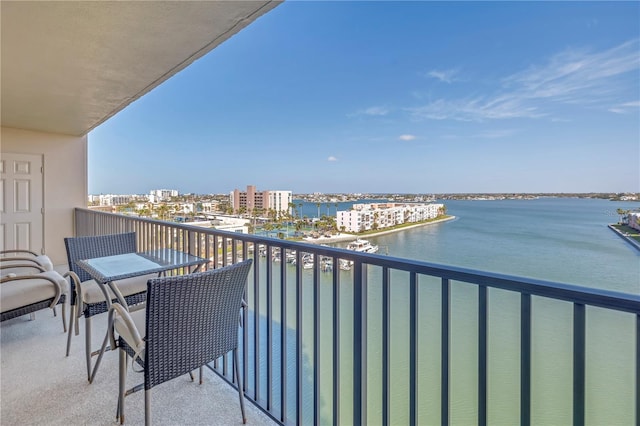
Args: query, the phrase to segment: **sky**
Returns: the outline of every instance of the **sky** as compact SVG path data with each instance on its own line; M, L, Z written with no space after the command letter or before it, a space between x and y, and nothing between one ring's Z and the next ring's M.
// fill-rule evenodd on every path
M163 188L198 194L225 193L254 184L258 190L290 190L296 193L487 193L640 192L640 2L441 2L286 1L89 133L89 193L140 194Z

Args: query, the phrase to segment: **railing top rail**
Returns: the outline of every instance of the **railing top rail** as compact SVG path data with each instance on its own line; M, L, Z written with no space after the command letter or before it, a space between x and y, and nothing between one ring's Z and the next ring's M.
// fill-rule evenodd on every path
M162 224L173 228L238 240L259 245L268 245L285 249L316 253L320 255L354 261L360 263L430 276L527 294L620 311L630 312L640 316L640 295L631 294L535 279L481 271L377 254L360 253L340 248L301 242L289 241L273 238L206 228L196 226L121 215L82 208L75 208L78 212L122 218L153 224Z

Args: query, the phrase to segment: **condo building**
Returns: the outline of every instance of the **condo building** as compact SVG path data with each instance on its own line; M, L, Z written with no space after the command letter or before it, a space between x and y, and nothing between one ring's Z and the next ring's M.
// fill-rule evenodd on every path
M361 232L369 230L380 229L402 224L422 221L435 218L439 215L444 213L444 204L431 203L427 204L405 203L373 203L369 204L354 204L350 210L342 211L338 211L336 216L336 221L338 229L343 229L347 232Z
M176 197L180 194L177 190L161 189L156 190L151 190L149 194L149 202L155 203L165 201L172 197Z
M292 191L272 190L258 191L254 185L248 185L245 192L236 189L230 193L230 204L236 214L241 212L267 214L270 210L274 210L279 216L287 215L289 211L289 204L292 203Z

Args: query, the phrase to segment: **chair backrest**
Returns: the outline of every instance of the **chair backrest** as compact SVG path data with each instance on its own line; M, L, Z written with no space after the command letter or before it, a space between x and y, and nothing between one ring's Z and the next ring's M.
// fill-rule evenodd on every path
M216 359L238 347L238 333L240 309L249 271L252 264L252 258L226 267L193 274L150 279L147 286L145 363L145 388L149 389L156 385L182 375Z
M90 275L76 264L76 261L86 259L130 253L136 253L136 232L125 233L96 236L68 237L64 239L68 258L69 269L77 274L81 282L92 279Z

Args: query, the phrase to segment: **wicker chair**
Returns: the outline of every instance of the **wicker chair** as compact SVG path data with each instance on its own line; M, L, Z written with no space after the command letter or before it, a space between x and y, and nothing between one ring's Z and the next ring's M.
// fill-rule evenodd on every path
M151 424L150 400L152 387L199 368L202 382L202 367L233 350L236 381L238 388L242 420L246 423L243 394L239 373L238 356L238 334L240 311L248 274L252 263L252 258L223 268L193 274L152 279L148 283L146 309L128 313L119 303L111 306L109 317L112 344L116 332L119 336L117 344L120 349L119 366L119 394L117 412L120 422L124 424L124 402L125 396L142 388L142 384L133 388L125 393L125 376L128 355L144 369L145 411L145 425Z
M49 257L45 255L39 255L33 251L21 249L14 249L10 250L4 250L0 251L0 262L8 262L25 264L35 264L45 271L49 271L53 270L53 264Z
M68 285L63 277L53 269L52 263L45 261L41 263L36 261L37 255L32 256L14 255L16 253L34 253L26 250L5 250L0 253L0 279L4 282L14 282L16 277L37 275L47 272L44 276L44 283L41 279L38 285L31 281L23 283L22 287L14 287L21 284L8 284L4 287L5 293L4 299L0 301L1 321L28 314L30 315L31 320L35 320L35 312L46 307L52 308L53 314L57 317L56 305L62 304L62 315L63 329L66 333L66 302L68 298ZM48 299L52 295L50 285L46 281L51 279L58 281L61 293L58 299ZM15 308L19 305L24 305L14 312L9 312L9 305ZM47 306L46 301L55 302L54 305ZM13 294L14 290L18 290L17 294ZM30 302L36 303L32 307ZM12 299L11 303L7 299Z
M79 335L79 317L84 314L85 320L85 344L87 375L89 382L91 382L91 357L99 352L91 352L91 317L101 313L107 312L108 308L104 295L97 282L84 270L77 265L76 261L94 258L136 252L136 232L94 236L71 237L65 238L65 243L70 271L65 275L71 278L71 303L70 324L67 341L66 355L69 356L72 332L75 323L75 334ZM149 278L156 277L154 274L120 280L115 283L128 304L131 306L145 302L146 283ZM115 294L111 299L117 301Z
M62 318L64 331L66 331L65 302L68 292L68 284L65 278L55 271L43 271L36 269L35 273L19 275L10 272L0 278L0 322L28 314L32 315L37 311L50 307L55 313L55 306L62 303ZM28 269L36 266L32 264L18 264L10 266ZM6 265L2 265L4 270Z

